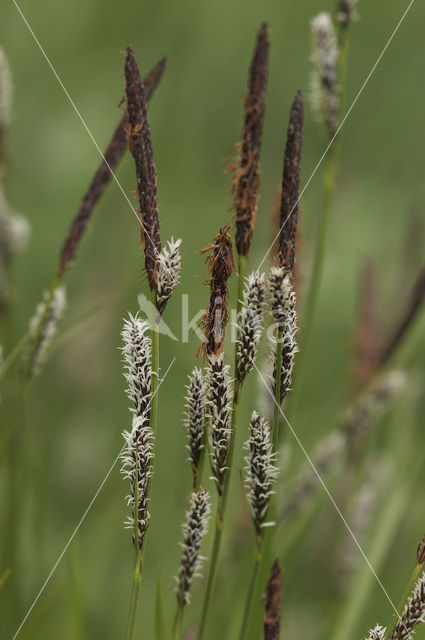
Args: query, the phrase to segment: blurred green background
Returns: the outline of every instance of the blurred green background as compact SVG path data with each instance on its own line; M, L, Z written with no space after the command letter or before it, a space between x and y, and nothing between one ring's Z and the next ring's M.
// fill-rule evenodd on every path
M207 303L204 259L195 252L207 244L228 217L230 177L223 175L222 158L240 138L242 104L256 28L265 19L271 28L271 52L262 157L262 188L250 265L257 267L271 239L270 211L280 178L289 107L298 88L303 89L306 105L302 184L306 184L326 144L308 103L310 76L310 19L320 10L334 10L334 2L311 0L216 1L166 0L112 3L92 0L22 2L21 8L100 147L104 148L119 118L118 103L124 92L122 49L131 43L144 74L165 54L169 63L149 113L157 169L162 238L183 237L183 277L179 293L189 293L189 310L194 314ZM96 211L73 270L67 276L69 307L49 363L13 415L14 435L10 444L19 462L10 470L5 450L0 475L2 571L10 567L13 572L0 592L0 636L11 639L122 446L121 431L129 425L119 351L122 316L137 309L137 295L147 287L140 279L142 267L138 225L120 190L113 183ZM425 128L423 124L424 4L416 1L343 128L339 179L329 238L324 280L294 427L308 452L332 427L351 394L350 341L358 313L358 279L365 257L370 256L378 269L382 332L392 324L425 254L421 243L408 278L401 269L407 227L413 210L423 223L425 195ZM15 292L8 333L0 338L7 352L25 331L29 318L53 276L60 247L100 156L12 2L4 1L1 10L0 41L9 59L14 81L13 119L8 139L9 169L6 192L13 206L29 218L33 230L29 247L15 260L13 272ZM126 487L116 465L18 637L25 638L123 638L128 608L133 555L128 533L124 528ZM194 364L198 341L193 335L187 344L163 339L160 358L163 372L175 356L176 360L161 389L157 461L139 621L139 638L152 639L154 589L157 567L161 568L167 618L174 614L173 576L178 570L180 529L191 481L181 421L185 378ZM390 541L376 569L392 600L398 602L412 568L417 541L425 533L424 472L403 492L396 524L390 531L379 531L380 512L409 478L409 468L424 446L423 417L424 316L420 317L396 361L412 373L406 393L382 425L376 446L390 462L391 472L376 511L373 530L364 542L366 554L376 551L386 534ZM294 639L329 636L329 618L342 613L353 593L335 600L336 541L342 537L340 516L325 497L319 514L282 559L285 569L282 637ZM231 514L243 527L226 536L208 639L236 637L251 556L252 542L240 485L234 474ZM359 1L360 20L352 26L346 102L350 105L406 8L407 1ZM322 170L317 171L302 200L301 295L309 279L321 202ZM360 591L371 577L365 602L345 635L347 639L363 637L371 625L387 623L393 611L367 566ZM240 424L243 436L251 410L257 406L258 384L252 375L245 392ZM116 174L125 191L134 199L135 175L129 153ZM186 628L197 623L205 583L197 581L186 615ZM178 335L181 325L179 294L168 305L165 318ZM304 457L289 434L295 476ZM288 478L280 490L291 491ZM209 537L203 551L207 556L211 541Z

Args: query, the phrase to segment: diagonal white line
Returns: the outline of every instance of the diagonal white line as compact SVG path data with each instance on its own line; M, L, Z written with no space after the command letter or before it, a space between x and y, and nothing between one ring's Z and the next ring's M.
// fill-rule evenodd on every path
M113 179L119 188L140 225L140 220L139 215L133 205L110 165L107 161L101 149L72 98L48 56L16 1L17 0L12 0L12 1L33 38L41 52L51 70L61 87L77 115L108 169ZM158 256L160 255L152 239L147 231L144 232L150 240ZM164 263L164 268L171 273Z
M258 267L260 269L278 239L281 232L300 201L303 195L310 184L335 141L338 135L359 99L369 81L386 52L404 20L413 4L415 0L410 0L410 2L400 19L386 44L377 59L362 85L350 107L347 111L336 131L322 155L306 183L293 207L280 228L276 236L272 242Z
M37 595L31 605L12 639L12 640L16 639L35 606L41 596L62 559L93 505L123 452L126 445L124 444L105 476L73 532L52 568L50 572ZM174 356L164 375L160 381L156 390L152 396L151 401L158 391L174 363L176 359Z
M12 0L21 17L41 52L51 70L61 87L76 113L82 124L96 148L109 170L113 178L121 191L134 214L139 222L139 217L137 213L125 191L115 175L115 174L105 158L104 154L96 141L92 133L64 84L46 53L16 1L17 0Z
M296 441L322 486L335 509L345 526L347 530L378 583L399 620L403 621L399 615L396 607L365 553L363 549L345 518L339 507L335 501L328 488L296 433L288 420L281 407L277 402L269 386L255 363L254 366L263 383L289 428ZM409 635L407 628L406 630L407 634Z

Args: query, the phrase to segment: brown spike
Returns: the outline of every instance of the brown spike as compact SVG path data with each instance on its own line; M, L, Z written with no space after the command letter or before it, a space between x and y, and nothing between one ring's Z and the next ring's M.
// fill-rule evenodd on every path
M265 103L265 93L267 77L267 69L269 45L269 31L267 23L263 23L258 33L250 70L249 86L245 104L245 121L242 135L241 154L240 160L236 168L236 173L234 181L235 199L234 205L236 212L236 246L239 255L247 256L250 247L257 208L258 191L260 183L259 158L260 154Z
M265 597L265 611L263 620L264 640L279 640L280 636L281 610L281 594L282 572L279 565L278 560L275 560L267 583Z
M421 308L425 298L425 265L417 277L410 295L410 299L402 316L394 328L386 344L382 350L377 366L384 366L390 359L403 339L413 323Z
M210 301L203 320L204 332L204 341L200 349L210 355L218 356L224 347L225 330L228 319L227 303L228 299L227 281L233 271L236 271L233 254L232 243L229 232L229 225L225 225L219 232L212 242L198 253L212 251L211 255L207 258L208 268L211 275L209 282L210 288Z
M140 204L141 224L141 236L145 254L145 265L150 288L152 291L156 291L157 284L156 277L158 266L158 259L161 249L157 200L157 182L150 131L147 117L146 94L132 49L128 46L125 63L126 90L129 124L127 132L130 150L135 160L137 181L137 190Z
M88 189L81 203L79 210L72 223L61 252L57 277L61 280L65 272L71 265L76 255L80 242L98 201L109 184L127 146L126 129L128 122L127 112L122 118L113 135L104 154L104 159L96 171ZM146 98L149 102L152 97L164 71L167 58L163 58L155 67L145 79L145 86Z
M280 216L278 265L293 273L295 261L295 253L298 213L302 145L303 137L303 105L301 92L298 91L291 108L284 159Z
M425 560L425 535L419 543L417 549L417 564L420 565L424 564Z

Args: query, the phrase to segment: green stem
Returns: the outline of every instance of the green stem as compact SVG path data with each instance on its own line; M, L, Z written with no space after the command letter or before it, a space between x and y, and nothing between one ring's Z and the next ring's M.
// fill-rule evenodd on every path
M4 361L0 369L0 380L2 380L8 370L14 363L21 353L27 342L29 338L29 334L27 331L24 335L12 349L7 356Z
M154 321L152 341L152 358L151 362L152 366L152 382L151 387L152 395L150 413L150 425L155 436L156 433L158 412L158 393L157 393L159 382L159 325L161 318L159 314L157 314ZM152 303L156 308L156 293L152 291Z
M393 633L395 627L402 614L407 601L419 576L420 573L423 568L423 563L416 565L411 575L402 598L397 609L397 613L394 613L391 624L390 624L384 637L389 640Z
M336 146L334 144L328 152L326 169L323 186L324 190L324 196L322 212L319 227L311 281L304 318L302 340L303 338L302 353L306 351L314 319L322 281L326 251L326 243L335 187L335 178L337 162ZM298 366L300 366L300 358L298 358Z
M183 619L184 605L183 605L179 603L177 607L177 608L173 625L172 638L174 640L180 640L181 636L181 631L182 623Z
M250 609L253 609L252 604L255 593L255 603L260 602L261 592L267 579L271 557L272 543L275 526L269 526L262 535L262 548L261 553L255 562L253 572L255 571L255 581L253 584L254 591L250 598ZM273 452L277 453L279 446L279 429L281 410L281 396L282 376L281 378L284 327L279 327L277 334L276 359L275 363L276 371L276 375L274 395L274 407L272 429L272 438ZM276 494L271 496L268 512L269 519L273 522L276 518ZM258 561L258 567L255 566Z
M274 398L274 407L272 429L272 436L273 452L276 452L278 448L279 438L280 408L281 403L280 399L281 393L281 382L282 364L283 342L284 327L279 327L277 335L276 358L275 366L276 368L276 376Z
M135 566L133 574L133 580L131 597L127 628L126 636L126 640L134 640L135 636L138 604L141 581L142 576L141 569L141 551L137 546L135 561ZM135 516L136 528L136 536L137 536L137 515ZM137 537L135 539L136 540L135 544L138 544ZM137 514L137 507L134 512Z
M202 447L199 460L198 466L194 475L193 482L193 490L197 492L201 485L206 455L206 450L208 446L207 433L207 418L205 418L204 429L202 441Z
M234 354L234 382L229 447L227 462L228 460L226 476L224 480L223 493L218 502L215 521L215 530L213 546L207 582L207 588L205 593L201 617L200 627L197 640L201 640L204 636L209 612L211 599L214 587L223 530L224 517L230 485L232 466L234 453L237 419L242 387L242 383L237 380L237 341L236 339ZM246 262L245 256L238 255L238 283L237 306L237 318L241 309L245 276Z
M256 548L254 556L254 560L251 577L249 585L245 607L242 621L241 630L239 636L239 640L244 640L247 629L248 629L250 617L252 610L252 603L254 595L257 590L257 584L259 576L259 572L262 561L262 537L258 535Z
M138 543L138 483L137 476L135 480L134 513L134 528L133 535L136 547L135 569L133 575L133 583L127 629L126 640L134 640L136 631L137 613L138 609L140 588L142 576L142 563L145 551L145 545L140 549ZM151 382L150 426L154 434L156 434L158 410L159 367L159 328L160 316L158 314L154 321L152 341L151 366L152 373ZM156 308L156 293L152 291L152 302ZM150 499L152 483L150 480L148 488L148 500Z
M214 588L215 579L222 536L223 526L223 522L220 513L222 513L222 509L220 505L221 500L219 500L216 514L214 539L207 584L202 611L199 631L197 640L202 640L204 636L208 617L212 593Z
M231 473L234 454L236 429L240 402L240 397L242 388L242 384L235 379L232 409L229 445L228 455L227 459L228 463L228 467L224 481L223 491L223 495L221 503L222 514L224 518L224 512L226 508L231 477Z
M246 262L245 256L239 255L238 258L238 286L237 309L237 315L239 316L242 304L244 286L245 282Z
M212 554L209 569L207 587L204 600L201 618L200 628L197 640L202 640L205 630L210 606L210 602L214 587L216 573L221 543L225 511L229 490L235 439L235 430L239 406L240 394L242 388L242 384L237 382L235 378L234 395L231 423L231 431L229 444L228 461L228 468L225 477L222 496L218 500L215 522L215 531Z

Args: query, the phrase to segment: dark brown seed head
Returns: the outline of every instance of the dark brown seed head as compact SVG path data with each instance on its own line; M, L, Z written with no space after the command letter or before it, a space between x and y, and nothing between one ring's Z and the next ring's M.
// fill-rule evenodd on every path
M101 196L111 181L113 174L119 163L127 145L126 130L128 123L127 112L122 118L113 135L104 154L104 159L98 168L82 201L77 214L72 223L60 256L58 275L60 280L74 260L81 240L96 205ZM147 102L151 99L164 71L167 58L163 58L155 67L145 79L145 93Z
M281 591L282 573L278 561L275 559L266 588L265 601L265 611L263 620L264 640L279 640L280 636L281 601Z
M303 133L303 105L301 92L298 91L291 108L284 159L280 215L279 245L278 256L278 264L286 270L293 272L295 261L296 234L297 230L301 160Z
M130 150L134 158L136 167L137 189L140 204L141 224L141 236L145 254L145 267L151 291L156 291L157 279L158 259L161 249L157 200L157 181L149 126L147 118L147 104L145 90L142 83L138 67L132 49L128 46L125 63L126 91L129 123L127 131Z
M228 297L227 280L235 269L232 244L229 232L229 224L219 230L219 232L212 242L199 252L211 251L211 255L207 259L210 276L210 301L204 317L204 341L200 348L209 355L220 355L224 345L225 330L228 319L227 301Z
M261 146L267 75L267 69L269 45L269 32L267 23L263 23L258 33L257 39L250 70L248 93L245 101L245 118L242 136L241 153L239 162L236 166L236 172L233 183L235 195L234 207L236 211L236 246L239 255L247 255L250 247L257 208L258 191L260 183L259 158Z
M424 564L425 560L425 535L419 543L417 550L417 561L418 565Z

